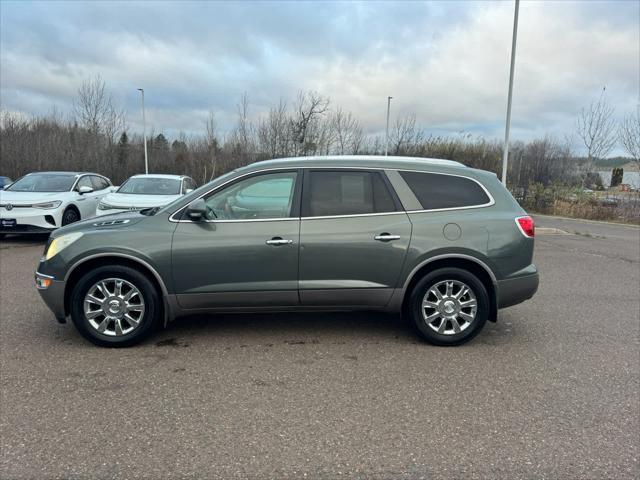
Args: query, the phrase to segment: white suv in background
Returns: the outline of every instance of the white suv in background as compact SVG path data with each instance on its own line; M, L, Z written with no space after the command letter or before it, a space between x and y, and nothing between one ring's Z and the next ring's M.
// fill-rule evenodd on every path
M121 185L115 192L108 195L102 199L98 206L97 215L103 215L163 206L172 202L181 196L192 191L197 187L194 180L186 176L159 174L133 175Z
M77 221L95 216L98 203L104 196L113 191L112 183L108 178L94 173L74 172L38 172L25 175L0 192L0 238L9 233L43 233Z

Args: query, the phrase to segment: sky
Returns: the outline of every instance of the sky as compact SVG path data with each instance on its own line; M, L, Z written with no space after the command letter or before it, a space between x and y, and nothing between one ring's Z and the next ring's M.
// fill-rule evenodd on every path
M3 109L26 114L46 114L55 106L60 112L70 112L78 88L84 80L100 75L125 113L130 130L141 133L142 125L138 87L144 88L148 129L174 136L181 130L188 134L202 134L209 111L215 111L221 133L232 129L240 96L247 91L250 115L256 119L281 99L292 102L300 90L313 90L331 98L331 107L353 112L370 135L384 132L387 96L393 96L391 118L412 114L428 134L458 135L462 132L499 139L504 133L514 3L510 1L382 2L150 2L23 2L0 0L0 104ZM548 134L561 138L574 133L578 113L605 89L608 101L616 108L616 118L635 111L640 102L640 1L521 1L512 114L512 139L526 140Z

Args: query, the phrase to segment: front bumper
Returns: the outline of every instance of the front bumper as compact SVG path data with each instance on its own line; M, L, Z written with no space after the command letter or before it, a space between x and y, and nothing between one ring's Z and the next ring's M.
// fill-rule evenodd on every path
M28 233L43 233L50 232L55 229L60 225L60 209L42 209L14 207L11 211L3 208L0 212L0 233L7 234L13 233L17 234ZM11 226L5 224L11 221Z
M509 307L523 302L533 297L537 291L539 284L539 275L535 266L532 265L526 269L530 272L525 275L520 276L503 280L497 282L497 304L499 309Z
M35 280L37 289L45 303L54 314L59 323L66 323L66 315L64 302L65 294L65 281L56 280L54 277L37 272L35 272Z

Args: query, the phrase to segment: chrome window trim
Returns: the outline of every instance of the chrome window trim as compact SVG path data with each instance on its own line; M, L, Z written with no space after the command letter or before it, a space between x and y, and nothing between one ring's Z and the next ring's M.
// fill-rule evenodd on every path
M258 222L264 222L287 221L299 221L301 217L285 217L283 218L278 218L256 219L224 219L202 220L196 221L180 219L182 220L169 219L172 223L195 223L199 224L208 223L235 223Z
M342 218L365 217L380 216L397 215L402 214L400 215L405 215L409 212L404 211L384 212L373 213L359 214L335 215L325 216L318 216L300 217L301 220L307 220L330 219Z
M299 217L270 218L264 219L250 219L224 220L215 220L195 221L173 218L179 213L183 211L189 205L188 203L171 214L168 220L175 223L224 223L228 222L232 223L241 222L266 221L299 220ZM192 202L202 198L221 189L228 184L241 179L247 176L280 171L293 171L297 172L301 168L297 167L280 167L254 171L246 173L228 180L220 185L213 188L193 199Z
M313 166L308 166L296 167L290 166L288 167L276 167L253 171L249 172L228 180L193 199L192 201L202 198L224 187L228 184L243 178L247 176L280 171L305 170L357 170L378 171L384 174L386 170L393 170L399 172L407 172L454 176L464 178L476 182L483 190L490 200L490 201L484 204L458 207L452 207L437 209L427 209L409 210L364 214L337 215L331 216L296 217L258 219L216 220L195 221L173 218L178 214L182 212L189 204L185 205L172 213L168 220L174 223L224 223L253 222L319 219L360 217L386 215L433 212L461 210L490 207L495 204L495 200L493 196L481 182L472 177L463 175L425 170L403 169L398 169L385 167Z

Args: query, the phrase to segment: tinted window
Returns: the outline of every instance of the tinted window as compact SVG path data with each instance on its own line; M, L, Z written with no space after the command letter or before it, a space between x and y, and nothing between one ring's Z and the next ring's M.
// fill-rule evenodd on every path
M309 181L305 188L305 204L302 216L321 216L367 214L395 211L395 205L392 197L383 180L378 172L344 171L310 171L308 175Z
M92 181L94 190L101 190L105 189L109 187L109 184L104 178L96 176L91 177Z
M290 216L297 174L292 171L254 176L238 182L225 189L210 196L205 200L208 208L207 219L226 219L237 220L248 219L285 218Z
M12 191L50 192L59 192L70 191L76 179L76 175L50 174L42 173L44 174L32 174L21 178L8 187L7 190Z
M475 181L465 178L451 175L413 172L401 172L401 175L425 210L474 206L489 203L490 200L483 188Z

